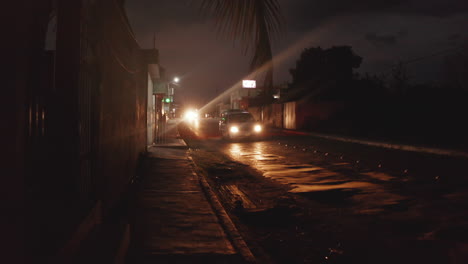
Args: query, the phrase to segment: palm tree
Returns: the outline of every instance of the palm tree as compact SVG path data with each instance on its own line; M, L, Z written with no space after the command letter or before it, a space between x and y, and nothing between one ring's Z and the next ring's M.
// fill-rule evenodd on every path
M245 53L253 48L253 57L250 64L250 72L260 71L265 72L264 86L265 92L269 91L273 85L273 72L272 57L271 40L274 35L279 33L280 28L284 21L281 15L279 4L277 0L202 0L201 7L202 12L207 12L213 15L217 24L219 33L226 35L234 41L239 40L243 47Z

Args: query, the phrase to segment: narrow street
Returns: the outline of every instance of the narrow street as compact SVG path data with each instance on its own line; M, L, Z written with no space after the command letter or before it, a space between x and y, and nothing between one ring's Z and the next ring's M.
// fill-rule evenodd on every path
M281 0L230 1L226 0L176 1L131 0L24 0L8 2L3 9L6 22L6 86L3 94L3 174L8 181L2 183L2 263L42 263L61 264L94 263L135 264L160 263L287 264L291 263L468 264L468 126L464 125L468 111L468 1L390 1L372 2Z
M261 140L222 140L217 131L217 119L202 119L193 123L181 125L181 133L192 150L191 155L197 165L215 187L222 201L255 253L262 256L263 260L273 263L341 263L464 263L466 256L468 223L465 210L467 203L465 178L468 168L463 158L448 157L365 146L357 144L331 141L307 136L290 135L287 131L268 130Z

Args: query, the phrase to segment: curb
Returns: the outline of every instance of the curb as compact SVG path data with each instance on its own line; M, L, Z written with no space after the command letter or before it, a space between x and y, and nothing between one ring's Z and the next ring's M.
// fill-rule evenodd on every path
M252 253L244 240L230 218L216 195L207 181L204 176L192 171L193 174L198 177L200 184L212 207L217 217L219 218L221 225L229 238L234 247L242 257L248 263L257 263L256 259ZM188 159L192 162L192 166L196 167L196 165L192 158L189 155Z
M339 141L358 144L390 149L405 151L430 154L442 156L446 156L460 158L468 159L468 153L466 152L448 149L433 148L429 147L420 146L416 146L401 144L395 144L377 141L368 140L364 140L355 138L333 135L328 135L324 134L291 130L282 129L283 132L286 133L297 135L311 136L315 137L322 138L329 140Z
M187 145L179 143L169 143L165 144L155 144L150 147L165 148L182 149L188 149L189 147Z

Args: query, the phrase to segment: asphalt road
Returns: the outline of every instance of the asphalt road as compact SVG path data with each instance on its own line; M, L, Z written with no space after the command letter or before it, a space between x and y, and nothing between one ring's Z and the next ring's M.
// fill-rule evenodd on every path
M468 159L414 152L409 152L330 140L273 129L265 131L263 139L257 140L244 140L230 141L222 140L218 132L218 119L202 119L189 124L192 130L197 136L202 147L210 151L219 152L236 162L244 164L257 171L266 179L271 179L280 184L287 186L290 193L327 205L346 209L354 215L368 219L386 219L384 227L395 225L398 234L388 240L395 241L431 241L430 245L437 245L438 249L434 249L439 258L443 254L448 263L464 263L468 255L468 214L464 208L468 208L468 193L467 189L468 167ZM440 261L429 254L425 254L428 259Z

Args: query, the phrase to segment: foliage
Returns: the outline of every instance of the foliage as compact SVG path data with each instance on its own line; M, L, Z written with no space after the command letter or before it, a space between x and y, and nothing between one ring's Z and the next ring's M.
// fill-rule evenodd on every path
M306 48L301 54L299 59L296 63L296 67L290 70L292 77L292 82L290 88L300 94L309 94L315 92L321 92L324 90L329 92L338 90L343 87L347 86L353 79L353 69L358 68L362 62L362 58L354 53L350 46L335 46L328 49L323 49L320 47Z
M240 41L245 53L253 48L254 54L250 66L251 72L258 71L266 72L264 86L267 89L272 87L273 83L273 72L271 42L272 36L279 33L283 20L280 11L280 7L277 0L237 0L233 1L227 0L202 0L201 5L201 10L206 13L211 13L214 17L218 27L219 33L227 36L235 41Z
M411 74L402 62L397 63L388 76L352 73L363 62L361 57L353 53L351 47L344 46L325 49L318 47L305 49L296 63L296 67L290 70L292 81L289 85L288 100L301 100L317 111L320 105L332 102L340 103L342 107L327 118L318 122L314 118L318 115L312 111L306 111L303 115L307 121L304 128L319 132L387 140L394 140L411 144L429 144L447 147L462 148L468 149L467 129L462 121L468 110L466 102L468 98L468 90L464 89L464 84L461 72L465 69L462 56L458 57L455 66L450 67L452 74L445 83L432 84L416 84L411 81Z
M403 93L409 87L410 83L410 76L407 69L405 65L400 61L392 69L391 73L391 77L390 88L396 93Z

